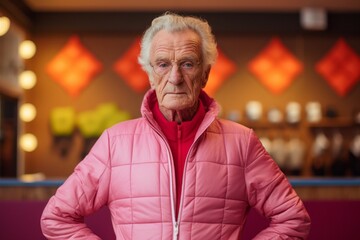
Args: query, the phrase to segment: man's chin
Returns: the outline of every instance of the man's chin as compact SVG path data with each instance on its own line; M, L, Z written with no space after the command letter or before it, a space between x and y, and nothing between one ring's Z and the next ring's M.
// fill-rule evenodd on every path
M164 99L165 102L168 103L173 104L174 102L176 103L180 102L184 102L188 101L188 98L186 94L167 94Z
M166 103L168 104L162 105L169 110L176 111L180 111L188 109L186 108L190 108L192 107L188 105L190 104L185 104L185 102L184 102L175 101L171 102Z

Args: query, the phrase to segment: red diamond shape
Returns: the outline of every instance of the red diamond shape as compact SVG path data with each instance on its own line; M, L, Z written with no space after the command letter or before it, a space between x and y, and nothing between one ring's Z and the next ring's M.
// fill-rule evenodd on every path
M138 57L140 53L140 38L136 38L134 42L130 47L127 52L116 61L113 67L115 72L133 89L138 92L142 92L149 88L149 82L148 77L144 70L143 70L138 62Z
M65 45L59 52L49 63L46 68L47 73L71 95L76 96L89 84L94 76L101 70L102 66L100 62L81 44L80 39L76 36L72 36Z
M230 59L226 57L220 49L218 49L218 57L216 61L216 62L211 69L208 81L205 88L203 89L211 96L213 96L227 78L235 72L237 67L236 66Z
M296 59L282 43L280 39L274 36L266 47L252 60L250 62L248 66L249 71L255 75L259 79L261 83L271 91L276 94L280 93L289 87L295 77L301 72L303 67L301 62Z
M349 91L357 82L359 80L360 72L360 58L356 54L347 44L344 39L339 39L328 53L316 64L315 68L316 70L340 96L345 96Z

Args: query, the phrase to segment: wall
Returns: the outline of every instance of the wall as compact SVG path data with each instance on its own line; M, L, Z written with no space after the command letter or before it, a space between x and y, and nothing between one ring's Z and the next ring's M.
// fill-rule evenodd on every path
M18 97L22 95L21 89L18 85L17 80L17 76L19 72L23 69L23 64L22 60L18 55L18 47L21 41L24 39L25 35L24 31L22 30L12 22L8 32L4 35L0 37L0 90L7 95L15 97Z
M26 35L25 31L12 21L9 30L4 35L0 36L0 177L16 177L18 171L22 169L22 156L17 146L18 138L18 134L21 130L22 126L17 117L19 99L23 98L23 92L18 83L18 74L23 70L24 66L23 60L19 56L18 51L18 47L21 41L23 41Z
M39 145L35 152L25 154L25 173L43 172L49 177L64 177L70 174L76 164L80 161L84 140L77 132L71 140L72 147L66 157L62 157L54 148L54 140L49 128L49 115L52 108L66 106L73 106L77 112L94 109L99 103L114 102L122 109L129 111L133 117L140 117L139 110L143 94L135 92L124 83L115 73L112 69L112 65L128 48L149 22L148 18L153 14L145 14L142 20L123 22L107 22L103 30L99 30L100 23L96 23L97 32L90 22L86 25L84 18L79 17L78 26L87 26L86 30L60 23L60 17L51 18L47 15L39 15L38 21L33 34L33 38L38 48L37 53L30 66L37 73L38 83L35 88L26 92L25 101L31 102L38 108L38 115L36 119L25 126L25 131L34 133L38 137ZM270 25L280 21L278 17L270 18L265 14L260 14L249 17L233 14L215 15L209 13L209 19L216 24L214 28L219 46L226 56L235 62L238 69L222 86L213 97L222 105L224 117L228 111L235 109L243 112L246 103L250 100L259 100L265 109L276 107L283 109L288 101L297 101L304 107L308 101L318 101L324 106L334 106L341 116L350 118L360 102L360 84L357 84L347 96L340 98L314 70L314 64L324 56L338 38L344 37L353 50L360 54L360 36L358 27L354 30L348 27L341 28L335 23L329 32L317 33L299 31L298 23L294 24L294 15L282 16L283 28L278 24ZM103 65L103 70L77 98L71 97L44 72L47 64L64 45L72 34L77 34L83 43L96 57ZM278 36L289 50L300 60L304 63L304 71L296 78L291 86L281 94L277 95L270 93L246 68L247 64L268 42L272 36ZM309 147L313 137L306 124L303 120L300 125L294 130L300 137L304 139ZM309 160L306 160L304 174L310 175ZM241 29L244 24L243 20L250 21L247 28ZM64 23L70 23L71 19L66 19ZM239 21L239 27L235 27L236 21ZM133 23L134 29L130 27L129 22ZM118 29L123 27L127 29L122 31ZM265 24L262 26L256 19ZM229 23L229 16L233 17ZM50 28L57 25L59 28Z
M119 108L130 112L131 115L135 117L139 116L139 108L142 98L142 94L137 94L126 85L116 74L112 69L112 66L119 56L121 56L134 39L134 35L122 36L106 36L80 35L81 41L103 64L103 70L78 97L72 97L68 95L66 91L48 76L45 71L46 65L65 44L71 35L61 35L49 36L36 36L34 39L38 47L37 55L34 60L34 68L38 77L38 83L35 88L26 93L26 101L31 102L38 108L38 114L37 118L26 126L26 131L35 133L39 140L39 145L37 150L32 153L26 154L26 172L30 173L37 172L43 172L49 176L64 176L69 174L75 165L80 161L83 144L83 139L79 133L74 134L74 137L70 140L73 146L69 151L68 156L62 157L54 148L54 139L50 131L49 122L50 113L53 108L73 106L77 113L82 111L93 110L101 103L114 102Z

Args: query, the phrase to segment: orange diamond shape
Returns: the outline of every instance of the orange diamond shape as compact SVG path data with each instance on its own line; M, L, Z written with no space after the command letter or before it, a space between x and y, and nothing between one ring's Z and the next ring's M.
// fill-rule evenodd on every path
M344 39L340 38L335 44L329 52L316 64L315 68L316 70L340 96L345 96L349 91L357 82L359 80L360 72L360 58L356 54L347 44Z
M140 38L138 37L130 47L127 52L116 61L113 67L115 72L133 89L138 92L142 92L149 88L149 82L148 77L144 70L143 70L138 62L138 57L140 53Z
M46 68L46 72L72 96L77 96L91 81L94 76L101 70L102 66L100 62L81 44L80 39L76 36L72 36L67 43L53 59L49 63Z
M225 56L223 52L219 49L218 50L218 56L216 62L211 69L208 81L204 89L210 96L213 96L227 78L235 72L237 68L235 64L228 58Z
M289 87L295 77L301 72L303 68L302 63L297 60L282 43L280 39L274 36L266 47L262 50L260 54L255 57L248 65L249 71L255 75L259 79L261 83L271 91L276 94L280 93Z

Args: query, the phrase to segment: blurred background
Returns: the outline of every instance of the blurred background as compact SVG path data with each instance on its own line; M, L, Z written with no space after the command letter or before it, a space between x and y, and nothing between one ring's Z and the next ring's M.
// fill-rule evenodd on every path
M8 218L16 220L23 218L29 226L35 225L35 237L29 239L39 239L38 216L47 200L86 154L103 130L120 121L140 117L140 107L144 93L149 89L148 79L137 63L140 37L153 18L167 11L198 16L207 20L213 28L218 45L219 57L211 72L205 91L218 101L222 108L221 117L235 121L254 129L265 147L287 176L310 210L316 226L311 234L311 239L360 239L357 229L360 225L354 218L360 213L360 0L348 0L267 1L231 0L163 1L69 0L1 0L0 5L0 201L0 210L4 212L0 226L0 239L22 239ZM14 216L12 209L30 209L36 212L26 219L18 210ZM244 239L251 237L255 230L250 229ZM331 221L329 209L338 217ZM337 226L330 231L324 230L326 226Z

